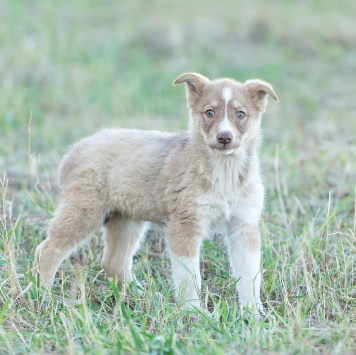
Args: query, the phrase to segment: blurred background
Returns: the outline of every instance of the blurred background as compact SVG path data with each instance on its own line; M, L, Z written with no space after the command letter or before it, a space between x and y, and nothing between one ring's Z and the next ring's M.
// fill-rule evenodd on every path
M142 339L142 353L149 353L147 340L153 350L159 342L169 348L151 353L169 353L176 345L184 354L191 349L198 353L291 353L346 354L355 343L355 267L356 107L356 0L261 0L181 1L135 0L130 1L88 0L0 0L0 281L0 351L12 353L80 353L80 348L105 353L116 343L117 349L134 349L138 339ZM242 81L253 78L261 78L271 83L280 99L279 104L271 100L262 121L263 135L261 158L266 189L266 201L262 224L263 246L263 300L269 310L274 310L278 320L255 327L234 321L236 302L225 249L210 241L205 241L201 255L202 278L209 307L219 304L225 316L186 328L177 315L174 304L161 307L155 300L155 289L170 299L170 269L162 240L151 234L135 261L134 269L138 279L150 281L148 296L123 318L113 297L117 285L108 282L100 266L102 238L93 238L71 259L65 261L51 301L64 304L54 311L40 313L36 300L43 299L31 285L32 258L35 248L46 236L46 228L59 199L56 175L60 158L74 142L105 127L121 127L177 131L186 130L188 119L184 85L173 87L172 82L179 74L195 70L210 78L229 77ZM147 312L151 303L156 313ZM132 324L146 324L141 330ZM151 329L158 337L145 333Z
M260 78L272 83L281 103L271 102L263 120L264 139L262 149L266 182L272 194L276 185L276 161L281 172L280 190L288 197L293 192L301 202L301 208L314 207L324 203L331 190L340 202L353 195L355 182L356 42L356 2L352 0L335 1L331 0L297 1L284 0L220 1L102 1L86 0L42 1L2 0L0 4L0 175L9 177L9 199L25 185L30 189L45 175L46 189L52 190L56 185L56 167L61 156L73 142L104 127L123 127L177 131L187 129L187 115L184 86L172 87L172 81L183 72L197 71L211 78L231 77L241 81L252 78ZM345 213L352 215L352 203L348 201Z

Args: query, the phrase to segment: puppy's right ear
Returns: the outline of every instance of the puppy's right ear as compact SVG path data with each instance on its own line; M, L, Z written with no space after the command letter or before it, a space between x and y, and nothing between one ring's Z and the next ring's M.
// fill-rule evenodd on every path
M189 96L197 97L198 95L199 97L202 92L203 88L209 81L209 79L200 74L196 73L185 73L187 74L183 74L176 79L173 83L175 85L183 83L187 83L187 89Z

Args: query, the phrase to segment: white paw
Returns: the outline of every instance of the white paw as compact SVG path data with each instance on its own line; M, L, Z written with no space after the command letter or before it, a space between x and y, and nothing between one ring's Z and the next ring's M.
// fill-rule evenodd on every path
M202 309L199 299L194 299L192 300L182 301L182 304L180 308L182 310L189 310Z
M256 303L244 305L240 305L241 315L245 316L248 320L252 320L253 319L258 321L266 315L266 313L262 303L258 302L260 303Z

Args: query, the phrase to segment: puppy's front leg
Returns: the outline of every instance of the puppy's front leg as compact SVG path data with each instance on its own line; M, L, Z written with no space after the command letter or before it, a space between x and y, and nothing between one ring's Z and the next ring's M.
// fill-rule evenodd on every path
M187 309L195 307L200 307L200 300L199 296L201 287L201 279L199 265L199 255L201 240L200 236L195 233L196 229L189 223L172 222L169 229L168 238L171 256L171 261L173 277L177 300L184 303L183 308Z
M261 277L260 272L261 250L261 241L260 232L258 226L249 225L241 223L237 223L229 227L230 231L228 238L228 246L231 264L234 277L238 279L237 290L242 308L243 307L254 308L255 315L258 316L259 312L263 312L263 306L260 297L260 291Z

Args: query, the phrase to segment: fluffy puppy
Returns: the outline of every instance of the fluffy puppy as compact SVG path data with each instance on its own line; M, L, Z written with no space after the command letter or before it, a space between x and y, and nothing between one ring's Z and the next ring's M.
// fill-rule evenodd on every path
M42 285L50 288L60 263L83 241L95 230L104 224L105 231L105 246L102 265L108 276L121 281L131 281L132 257L139 246L147 221L166 226L175 290L187 308L200 306L201 278L199 268L199 251L203 239L215 234L224 236L230 257L233 275L238 279L237 290L242 307L253 307L256 313L263 309L260 297L260 266L261 252L260 221L264 198L264 190L261 179L258 154L261 116L266 107L268 95L277 101L277 97L270 84L260 80L249 80L243 83L230 79L210 80L198 73L186 73L177 78L173 84L187 83L187 102L190 115L189 131L184 133L115 129L106 129L75 144L61 162L58 179L62 190L60 203L49 226L47 238L36 249L35 273L39 272Z

